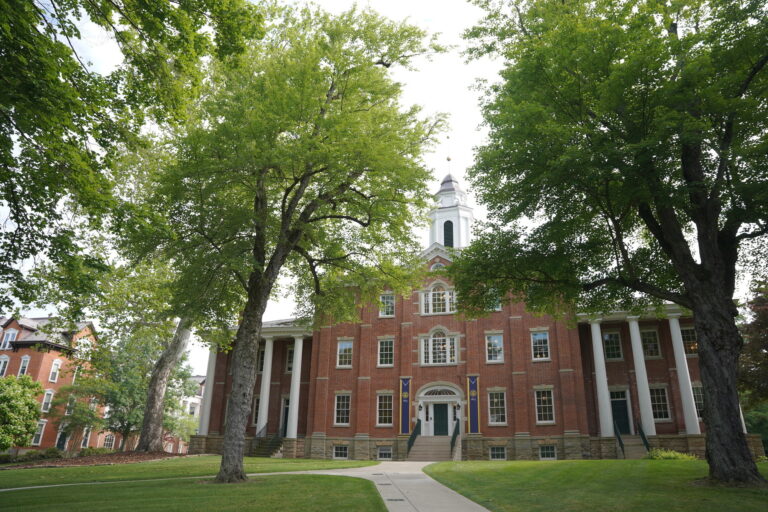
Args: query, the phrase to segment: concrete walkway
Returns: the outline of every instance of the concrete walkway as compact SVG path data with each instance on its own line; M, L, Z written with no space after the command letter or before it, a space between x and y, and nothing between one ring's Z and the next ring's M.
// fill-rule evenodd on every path
M374 482L389 512L488 512L488 510L436 481L423 472L423 468L432 462L393 461L367 467L326 470L313 470L288 473L292 474L312 474L344 476L367 479ZM249 475L254 477L265 475L262 473Z
M257 477L277 475L292 475L309 474L343 476L366 479L373 481L389 512L490 512L486 509L436 481L424 473L422 469L432 462L392 462L382 462L377 465L357 468L265 473L250 473L248 477ZM133 482L140 482L166 480L179 480L215 478L211 475L133 480L55 484L0 489L0 493L6 492L56 487L66 487L84 485L106 485Z

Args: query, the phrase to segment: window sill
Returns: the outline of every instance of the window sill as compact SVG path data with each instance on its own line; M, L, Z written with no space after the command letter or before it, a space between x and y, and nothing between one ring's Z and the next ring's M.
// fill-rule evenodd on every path
M536 363L537 362L550 362L552 361L551 357L547 357L549 358L536 358L532 359L532 362Z
M503 423L488 423L488 426L491 427L507 427L508 425L509 424L505 422Z
M452 366L456 366L459 364L454 362L455 363L421 363L420 366L423 367L441 367Z
M394 368L394 364L377 364L376 368Z
M375 428L393 428L393 424L377 424L376 423Z
M503 364L506 362L503 360L496 360L490 361L486 360L486 364Z
M433 316L448 315L452 315L456 313L456 311L452 311L448 312L444 312L426 313L420 313L420 316Z
M352 369L352 368L351 364L350 366L338 366L337 364L336 369Z
M379 314L378 318L395 318L395 315L385 315Z
M349 427L350 425L350 423L342 424L334 423L333 426L336 427Z
M547 426L554 425L557 423L554 421L537 421L536 424L538 426Z

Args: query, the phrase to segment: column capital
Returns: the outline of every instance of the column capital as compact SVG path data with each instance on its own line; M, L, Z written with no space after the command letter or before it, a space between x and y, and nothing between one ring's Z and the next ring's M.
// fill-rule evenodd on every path
M295 342L303 342L304 338L304 336L302 335L297 335L293 337Z
M626 320L632 322L637 322L640 318L640 316L638 315L630 315L626 317Z
M590 324L599 324L603 321L602 317L597 317L595 318L590 318L589 321Z
M666 315L668 319L678 319L683 315L679 312L670 312L672 313L667 313Z
M262 336L262 337L265 342L269 342L274 340L274 336L270 335L266 336Z

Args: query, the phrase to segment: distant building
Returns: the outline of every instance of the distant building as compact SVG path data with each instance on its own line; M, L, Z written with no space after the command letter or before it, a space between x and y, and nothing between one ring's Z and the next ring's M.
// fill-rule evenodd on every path
M568 459L634 457L645 453L641 432L650 444L703 455L702 393L695 332L691 317L670 304L661 315L651 313L635 316L625 312L607 312L599 317L576 316L571 322L528 313L522 303L501 304L486 317L466 321L456 314L456 298L451 283L434 273L411 296L403 297L382 289L380 303L363 307L361 322L328 325L311 332L290 319L264 323L252 409L246 434L247 452L259 454L264 446L281 447L282 456L348 459ZM451 263L452 251L468 245L473 214L457 181L449 174L442 182L431 217L430 246L421 254L428 269L436 270ZM231 387L231 353L210 353L199 436L192 438L192 453L215 453L221 450L226 406ZM755 454L763 454L759 436L748 437Z
M181 406L180 415L187 416L194 419L199 423L201 408L205 386L205 376L193 376L189 379L195 384L195 390L194 394L184 397L181 402ZM171 453L185 454L188 453L189 443L180 438L169 433L164 440L164 451Z

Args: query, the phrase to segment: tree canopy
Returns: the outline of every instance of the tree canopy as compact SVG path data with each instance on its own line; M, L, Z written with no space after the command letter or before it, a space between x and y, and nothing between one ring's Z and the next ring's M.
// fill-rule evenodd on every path
M512 1L476 0L489 14L467 34L474 54L497 53L507 61L499 83L488 88L482 111L490 130L489 142L480 148L469 176L481 202L488 206L490 221L449 270L466 311L486 310L500 295L523 298L531 309L541 311L583 311L638 310L639 306L670 301L694 311L707 409L707 447L712 477L723 480L761 481L739 429L735 372L742 341L735 324L736 266L747 244L768 234L768 50L768 12L765 2L720 0L622 0L572 1L550 0Z
M77 237L80 230L98 227L113 205L111 167L116 150L133 139L150 116L156 123L184 118L188 100L194 95L201 81L201 58L210 54L229 61L243 50L246 39L258 36L262 26L256 8L245 0L135 1L127 0L5 1L0 16L0 185L0 214L3 218L0 236L0 308L8 309L14 297L28 304L34 297L33 283L25 274L34 260L58 264L63 287L88 286L88 281L71 278L102 265ZM122 61L115 70L99 73L82 56L81 28L89 22L111 36L118 45Z
M11 376L0 378L0 451L4 451L13 446L27 446L37 427L40 405L36 397L42 393L42 386L25 374L21 377Z

